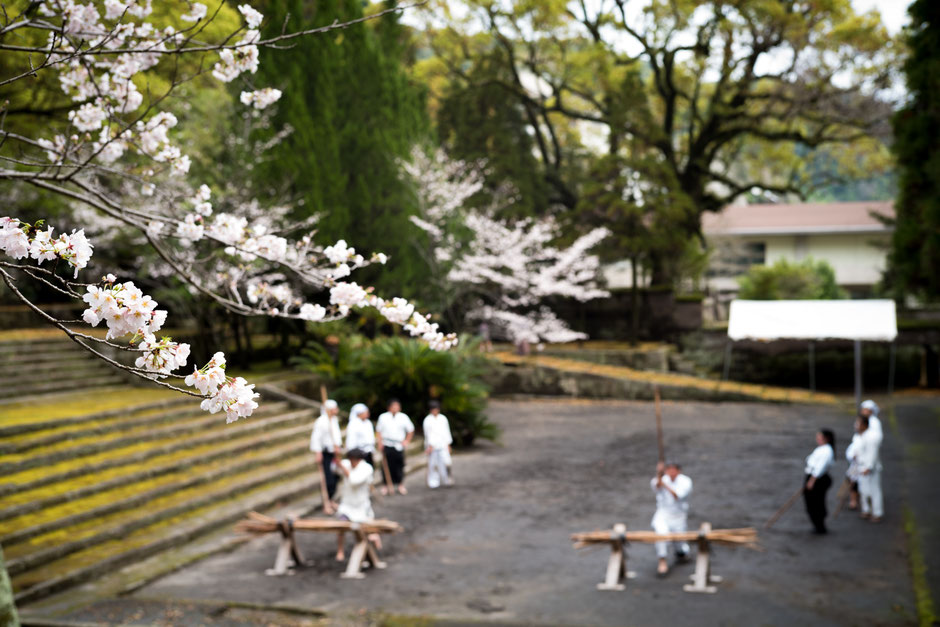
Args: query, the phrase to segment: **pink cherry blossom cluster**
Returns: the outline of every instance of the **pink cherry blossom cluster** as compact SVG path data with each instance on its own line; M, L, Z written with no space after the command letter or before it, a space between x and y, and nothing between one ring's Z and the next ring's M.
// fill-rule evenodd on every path
M186 365L190 352L190 344L173 342L170 337L163 337L158 340L153 334L149 333L145 335L138 347L142 354L136 361L135 365L139 368L155 373L166 375Z
M513 220L499 219L497 210L512 203L515 193L512 189L500 190L493 207L487 210L466 208L467 200L482 190L485 164L471 164L451 159L441 149L431 156L415 147L409 163L402 163L403 170L416 182L422 212L411 221L430 236L439 280L447 282L451 288L461 285L464 297L478 303L466 309L468 318L492 322L514 341L570 341L587 337L571 330L542 303L549 297L558 296L584 301L606 296L607 292L596 284L601 261L589 252L610 234L606 229L597 228L579 237L568 247L558 247L559 226L550 216L537 219Z
M145 294L131 282L118 283L113 275L104 276L103 286L89 285L83 299L88 306L81 318L95 328L102 321L106 322L108 328L107 339L129 336L133 337L152 335L161 329L167 318L167 310L157 310L157 302Z
M53 228L49 227L45 230L39 230L28 224L9 217L0 217L0 250L15 259L31 258L41 262L62 259L74 268L74 276L77 276L79 270L85 268L93 253L93 247L85 236L84 230L73 230L71 234L62 233L57 237L53 237ZM33 233L31 238L29 232Z
M203 368L197 369L185 378L185 383L196 388L203 394L209 396L201 404L201 408L213 414L225 410L227 423L231 423L242 417L250 416L258 406L256 400L260 395L254 391L254 384L249 385L243 377L228 377L225 372L226 361L223 353L217 352Z

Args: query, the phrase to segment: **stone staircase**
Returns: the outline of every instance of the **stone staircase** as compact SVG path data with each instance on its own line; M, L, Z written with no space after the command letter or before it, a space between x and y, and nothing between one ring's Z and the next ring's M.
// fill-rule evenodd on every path
M67 337L28 339L17 339L15 332L12 338L0 341L0 402L31 396L95 387L119 385L125 381L121 373L101 360L96 358ZM22 330L23 337L28 336L30 330Z
M315 414L312 408L267 397L253 417L227 426L221 416L202 413L195 398L169 395L146 403L144 394L124 407L80 415L42 414L42 403L32 415L27 404L15 414L0 409L0 540L18 604L26 604L139 561L233 523L250 510L263 510L318 491L318 475L308 448L309 429ZM47 356L39 364L67 363L61 343L48 343L29 354ZM0 358L4 375L18 377L12 364L30 364L19 351L5 351ZM82 361L75 386L85 387L99 375ZM17 396L32 393L24 378L18 378ZM137 388L125 387L121 393L133 400ZM58 374L40 379L59 382Z

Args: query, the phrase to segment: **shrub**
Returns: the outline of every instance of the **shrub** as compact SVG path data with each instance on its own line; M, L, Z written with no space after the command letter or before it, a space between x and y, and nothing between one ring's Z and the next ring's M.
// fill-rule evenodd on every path
M739 287L738 298L749 300L810 299L842 299L847 297L846 292L836 284L834 269L825 261L809 259L795 264L782 258L771 266L761 265L752 266L746 274L738 279Z
M482 381L483 374L490 366L489 360L479 351L476 340L462 337L458 348L447 351L434 351L421 342L397 337L385 337L370 341L354 336L342 340L334 353L317 344L309 344L294 361L300 368L321 375L330 382L332 397L345 406L358 402L366 403L374 417L385 410L387 399L394 397L401 400L403 410L411 416L417 429L427 412L429 399L438 399L442 405L442 412L448 416L456 445L470 445L478 437L494 441L499 435L498 427L487 419L485 410L489 389Z

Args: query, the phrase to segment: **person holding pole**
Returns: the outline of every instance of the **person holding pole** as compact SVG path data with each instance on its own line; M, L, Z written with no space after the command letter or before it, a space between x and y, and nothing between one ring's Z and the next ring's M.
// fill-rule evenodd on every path
M348 450L359 449L365 454L364 461L374 468L373 453L375 449L376 438L368 407L362 403L356 403L350 411L346 432L346 446Z
M449 485L448 466L453 440L447 417L441 413L440 401L432 400L429 404L429 413L423 421L423 431L428 462L427 484L429 488L436 489L442 484Z
M336 401L329 399L322 403L320 416L315 420L310 441L310 450L315 453L317 462L321 470L321 477L325 483L327 498L323 505L325 512L329 514L333 512L333 497L336 491L337 479L333 466L336 459L342 452L342 436L338 417L339 409Z
M687 516L689 508L689 498L692 492L693 484L689 477L681 473L681 466L674 461L668 462L659 461L656 467L656 476L651 479L651 487L655 494L657 507L651 523L654 531L658 534L685 532L687 528ZM656 553L659 558L657 572L658 577L665 577L669 571L667 558L671 542L667 541L655 542ZM689 548L688 543L682 542L675 545L676 562L683 562L688 558Z
M810 455L805 459L805 471L803 495L807 512L817 534L824 534L828 532L825 523L827 512L825 499L832 482L828 472L835 458L835 440L834 433L828 429L822 429L816 433L816 447Z
M861 512L861 517L876 523L881 521L883 514L883 498L881 482L882 466L880 460L880 448L882 441L881 435L872 429L869 424L870 418L860 412L857 422L857 427L859 438L857 445L856 458L859 475L859 489Z
M380 489L383 495L396 488L401 495L407 494L407 490L403 484L405 460L405 449L410 443L414 435L414 426L408 415L401 411L401 405L398 399L392 398L388 404L388 411L380 415L376 427L376 446L382 452L387 464L386 484Z

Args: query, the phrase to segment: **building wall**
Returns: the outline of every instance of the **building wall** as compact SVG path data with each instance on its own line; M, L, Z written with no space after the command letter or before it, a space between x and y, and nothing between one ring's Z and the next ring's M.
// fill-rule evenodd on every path
M887 247L890 235L883 233L848 233L838 234L766 237L766 262L769 266L781 259L800 261L810 257L819 260L826 260L835 270L837 283L844 286L871 286L879 281L885 268Z
M741 245L761 243L765 246L764 263L769 266L782 259L798 262L810 257L826 261L833 267L839 286L870 287L879 281L886 265L886 256L891 233L841 233L843 234L748 236L728 236L712 239L711 244L726 251L737 250L732 256L740 257ZM736 276L730 276L726 265L721 273L715 273L708 281L711 288L718 291L737 291ZM739 267L738 276L747 270L743 267Z

